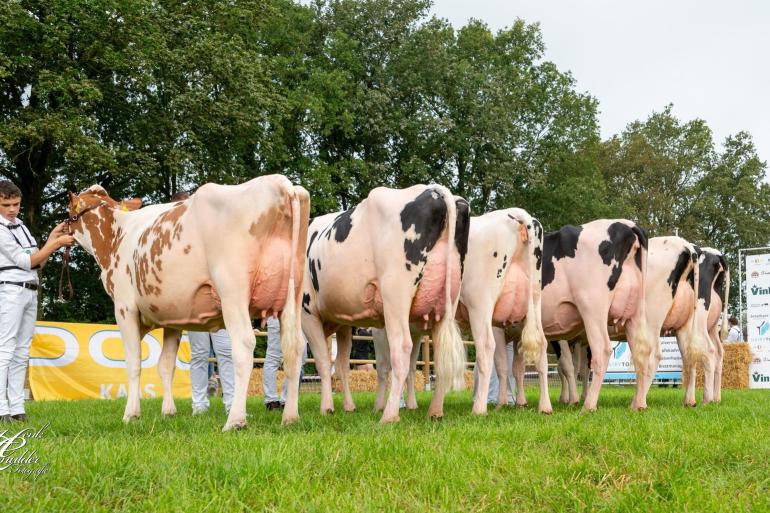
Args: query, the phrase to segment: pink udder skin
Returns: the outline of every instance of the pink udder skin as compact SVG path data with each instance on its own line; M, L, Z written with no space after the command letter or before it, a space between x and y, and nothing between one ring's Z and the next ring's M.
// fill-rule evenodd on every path
M503 287L496 303L493 314L493 323L501 325L514 323L520 321L526 316L528 307L528 298L530 291L529 279L520 267L516 265L511 265L507 271L505 277Z
M262 250L257 263L257 267L251 278L252 286L250 305L250 310L255 311L259 314L263 311L276 314L282 311L286 302L288 282L290 271L290 261L291 243L287 240L277 239L272 241Z
M678 329L684 326L687 321L693 313L694 305L693 300L694 294L692 290L680 283L678 287L671 307L667 315L662 328L665 331Z
M636 272L629 272L628 266L626 267L616 285L615 291L609 311L609 321L612 322L617 319L618 320L624 322L633 317L639 307L639 293L640 287Z
M445 281L446 277L446 251L447 245L445 241L439 241L430 252L423 272L423 276L412 302L410 313L410 320L422 321L426 313L431 321L444 317L446 306ZM453 249L451 269L451 288L452 302L457 299L460 288L460 268L459 255Z

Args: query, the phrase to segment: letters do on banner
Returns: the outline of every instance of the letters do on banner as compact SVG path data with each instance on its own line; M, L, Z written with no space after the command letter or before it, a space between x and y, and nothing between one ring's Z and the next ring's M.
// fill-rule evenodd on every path
M30 386L35 400L80 399L113 399L127 395L127 380L125 356L120 331L115 325L69 323L37 322L30 355ZM162 385L156 369L161 352L162 330L158 329L146 334L141 343L142 356L140 388L143 397L158 397L162 395ZM183 335L178 352L172 390L175 397L190 397L190 348L187 336Z

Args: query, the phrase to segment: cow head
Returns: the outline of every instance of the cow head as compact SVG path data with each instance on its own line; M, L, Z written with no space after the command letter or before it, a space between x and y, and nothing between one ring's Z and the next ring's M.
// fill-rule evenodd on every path
M102 268L109 266L118 234L114 233L115 216L114 211L119 210L124 211L137 210L141 205L141 198L118 201L112 199L104 188L98 185L94 185L77 194L70 193L68 207L69 217L67 222L74 237L88 252L94 255Z
M79 219L80 215L87 211L95 209L102 206L106 206L112 209L119 209L124 211L135 210L141 207L142 200L138 198L124 200L119 202L111 198L105 189L99 185L93 185L77 195L73 193L69 193L69 201L68 210L71 218Z

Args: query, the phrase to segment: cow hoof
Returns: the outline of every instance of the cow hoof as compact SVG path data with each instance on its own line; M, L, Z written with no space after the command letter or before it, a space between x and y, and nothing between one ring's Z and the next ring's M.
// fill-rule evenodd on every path
M246 428L247 424L245 420L241 421L232 423L226 423L222 430L222 432L234 431L238 431L243 430Z
M177 413L176 410L171 410L173 411L163 412L162 411L162 415L165 417L172 417L176 416Z
M326 409L322 409L321 411L321 415L325 416L326 415L333 415L334 413L334 409L332 408L328 408Z
M517 408L522 409L527 407L528 405L528 403L524 402L526 403L517 403L516 406Z
M550 416L553 412L553 410L551 409L542 409L544 410L540 410L540 413L544 415Z
M581 414L591 414L595 412L596 412L596 407L589 408L585 407L581 410Z
M687 402L683 404L686 408L689 407L695 408L698 405L696 404L698 403L694 402L689 403Z
M124 415L123 419L122 419L124 423L128 424L135 420L139 419L141 417L137 414L134 414L130 415Z
M284 426L288 426L293 424L297 422L299 419L298 415L284 415L282 418L282 425Z
M348 407L344 408L344 412L349 413L354 413L356 412L356 408L355 407L347 408Z
M486 404L478 406L474 404L472 408L472 414L478 416L482 416L487 414L487 408Z
M388 418L384 417L380 420L380 424L387 424L396 423L400 422L400 417L398 415Z
M432 415L428 418L433 422L439 422L443 421L443 415Z

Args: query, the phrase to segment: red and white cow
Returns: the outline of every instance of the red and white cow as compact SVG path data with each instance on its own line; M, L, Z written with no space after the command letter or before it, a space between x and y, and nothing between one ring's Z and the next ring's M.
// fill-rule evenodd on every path
M493 358L498 374L507 373L507 361L504 342L501 354L497 354L493 326L505 327L511 325L519 326L522 331L522 356L527 360L537 364L541 379L540 412L551 413L552 409L548 394L546 353L543 349L546 342L540 320L540 287L543 231L539 222L522 209L512 208L470 218L470 230L457 317L461 324L470 328L476 346L476 363L479 368L479 385L473 408L473 414L485 414L487 410L487 398ZM375 410L382 407L390 362L387 357L388 342L384 334L373 330L377 358L378 386ZM412 355L407 393L407 408L417 407L414 397L414 376L417 354L416 349ZM412 325L412 336L423 334L419 325Z
M646 319L645 294L647 259L647 236L633 221L620 220L598 220L579 226L565 226L558 231L545 234L543 244L542 295L542 324L545 335L549 340L571 339L583 334L587 339L592 352L592 366L594 377L584 403L584 410L593 411L597 406L599 393L612 349L607 325L623 327L628 336L636 368L646 372L651 349L651 339ZM513 372L518 384L523 384L524 364L521 358L514 358ZM641 380L637 385L637 393L631 406L635 409L645 409L647 404L640 392ZM517 390L517 405L527 404L522 385ZM500 378L500 388L505 391L508 379L504 373ZM506 401L506 397L501 395L500 405Z
M281 317L281 341L290 388L283 416L284 423L297 419L298 380L302 341L299 323L301 285L303 276L309 209L309 195L302 187L294 186L282 175L270 175L233 186L206 184L186 201L149 206L135 211L141 201L116 202L98 184L69 199L70 225L76 241L97 259L105 289L114 300L115 316L123 338L129 383L124 422L140 415L140 341L147 332L156 327L164 327L164 340L158 368L164 389L163 414L172 415L176 412L171 389L181 329L214 330L225 326L232 340L235 369L234 399L224 430L246 426L246 394L253 361L254 338L250 318L270 313Z
M461 386L465 355L461 338L455 322L455 311L460 290L462 260L467 246L469 209L466 200L456 200L446 187L435 185L417 185L404 189L376 188L358 205L344 212L325 215L314 219L310 225L307 249L308 272L304 280L302 304L302 327L311 346L321 380L321 413L333 411L329 358L325 343L326 337L337 331L337 368L346 384L351 341L351 330L340 326L385 327L392 342L393 386L381 420L385 423L399 421L399 399L409 368L409 355L413 346L408 323L419 320L432 328L436 354L438 386L429 410L430 417L443 416L443 395L452 386ZM346 390L345 410L354 409L351 394Z

